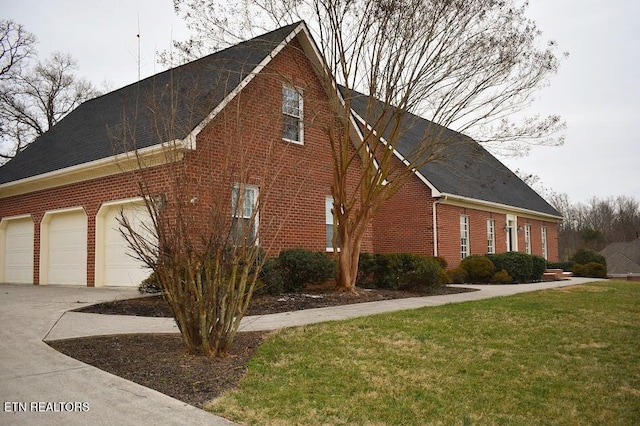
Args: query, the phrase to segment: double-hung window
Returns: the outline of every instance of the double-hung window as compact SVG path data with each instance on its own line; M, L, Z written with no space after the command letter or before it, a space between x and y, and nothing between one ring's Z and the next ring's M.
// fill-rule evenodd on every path
M495 220L493 219L488 219L487 222L487 253L490 254L494 254L495 252Z
M325 199L325 206L326 228L326 251L334 251L333 243L333 239L335 222L335 216L333 212L333 203L334 201L332 196L327 196ZM340 242L338 238L337 245L339 249L340 246Z
M531 237L531 225L526 223L525 228L525 252L528 254L532 254Z
M235 244L240 245L246 242L247 245L258 244L257 240L258 216L257 212L259 191L257 186L250 185L236 184L232 191L232 237Z
M543 227L541 228L542 248L542 255L544 259L548 259L547 235L547 227Z
M469 217L463 214L460 218L460 231L461 253L461 259L464 259L470 255L469 227Z
M301 90L290 86L284 85L282 89L282 103L283 125L283 139L294 143L303 144L303 99Z

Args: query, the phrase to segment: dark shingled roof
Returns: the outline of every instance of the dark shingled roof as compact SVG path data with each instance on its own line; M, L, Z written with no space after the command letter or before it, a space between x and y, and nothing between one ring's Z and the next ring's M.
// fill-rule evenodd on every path
M106 158L136 148L145 148L168 141L184 138L221 103L224 98L300 24L296 23L257 37L200 59L158 74L94 99L85 102L69 114L15 157L0 168L0 184L11 182Z
M436 135L442 146L435 154L436 160L428 162L417 169L441 194L464 197L482 201L520 208L553 216L561 217L560 213L545 201L542 197L472 138L444 127L412 114L407 113L403 115L401 136L395 149L405 158L412 159L420 149L420 143L431 135ZM367 97L357 92L352 98L352 109L367 122L372 123L377 114L374 110L382 111L381 106L367 108Z
M608 274L627 274L632 273L636 274L640 273L640 237L630 242L618 242L610 244L599 253L606 257Z

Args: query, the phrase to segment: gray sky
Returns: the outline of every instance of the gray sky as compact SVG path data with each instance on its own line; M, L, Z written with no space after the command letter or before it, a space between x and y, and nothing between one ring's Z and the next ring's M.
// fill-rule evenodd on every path
M640 200L640 43L640 3L636 0L531 0L529 14L537 23L545 39L555 39L561 51L568 51L570 55L548 87L541 91L531 111L543 114L560 114L567 122L565 146L559 147L534 147L528 157L502 159L510 168L537 175L545 187L560 193L567 193L572 202L583 202L594 196L601 197L624 195ZM0 18L14 20L36 35L39 57L44 60L54 51L68 52L78 61L79 73L97 85L107 80L112 90L137 81L139 68L142 79L165 69L157 64L155 52L170 49L172 39L184 40L188 33L184 24L174 13L171 0L0 0ZM138 27L140 34L140 67L138 67Z

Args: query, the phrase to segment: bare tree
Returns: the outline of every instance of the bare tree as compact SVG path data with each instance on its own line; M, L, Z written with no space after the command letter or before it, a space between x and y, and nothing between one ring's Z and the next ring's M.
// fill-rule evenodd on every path
M46 61L41 61L30 67L25 64L8 79L0 83L0 119L2 123L2 134L0 158L10 159L21 151L30 143L45 132L81 103L100 94L87 80L76 75L77 64L69 54L55 53Z
M18 24L11 20L0 20L0 43L1 47L0 58L0 81L5 81L19 74L22 67L32 56L34 52L34 46L36 39L34 35L25 30L23 26Z
M269 115L281 112L265 109L257 112L253 107L262 93L243 91L202 129L205 136L197 141L197 149L193 150L194 141L187 136L218 104L216 93L229 92L220 88L233 84L225 78L233 74L229 62L211 63L199 75L192 69L171 71L170 81L151 78L140 83L140 98L122 112L122 125L112 129L118 152L136 152L137 168L131 174L139 188L139 195L144 199L148 218L142 226L123 213L119 218L123 235L137 258L153 271L164 297L170 306L184 342L190 352L212 357L226 355L258 283L259 275L267 254L294 206L282 193L281 169L298 166L282 159L289 148L279 139L266 136L261 122L274 120ZM149 157L140 148L139 135L147 132L149 127L153 128L153 145L162 146L165 154L160 158ZM304 187L305 173L296 173L300 183L287 186L295 200ZM254 78L274 78L278 75ZM267 209L277 209L277 215Z
M341 250L335 250L339 263L337 285L342 290L354 290L358 256L365 229L379 209L421 165L441 159L454 149L455 140L445 127L469 134L480 142L510 142L557 144L563 142L557 132L565 126L558 116L524 118L516 124L509 119L529 107L536 90L544 85L560 66L553 41L543 45L534 22L526 17L526 4L519 7L515 1L475 0L466 1L432 0L364 0L352 1L330 0L257 0L226 3L202 0L175 0L174 5L197 34L182 46L186 55L207 46L216 47L237 41L245 31L303 20L307 21L324 61L324 69L317 70L329 95L339 98L333 105L337 126L326 131L333 150L334 180L332 191L336 223L334 241ZM432 124L424 131L415 147L399 162L394 153L404 135L415 127L413 114L428 118ZM355 186L349 182L347 170L359 162L362 174ZM338 96L335 81L343 86Z

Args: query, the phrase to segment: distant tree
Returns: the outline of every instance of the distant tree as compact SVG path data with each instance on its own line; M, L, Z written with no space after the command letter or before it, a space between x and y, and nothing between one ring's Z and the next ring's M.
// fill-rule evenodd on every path
M0 26L3 53L0 61L2 73L0 80L0 159L5 161L15 156L34 140L43 134L67 114L83 102L98 95L98 91L85 79L78 77L75 73L77 66L76 62L69 54L55 53L47 60L33 63L35 37L12 21L1 21Z

